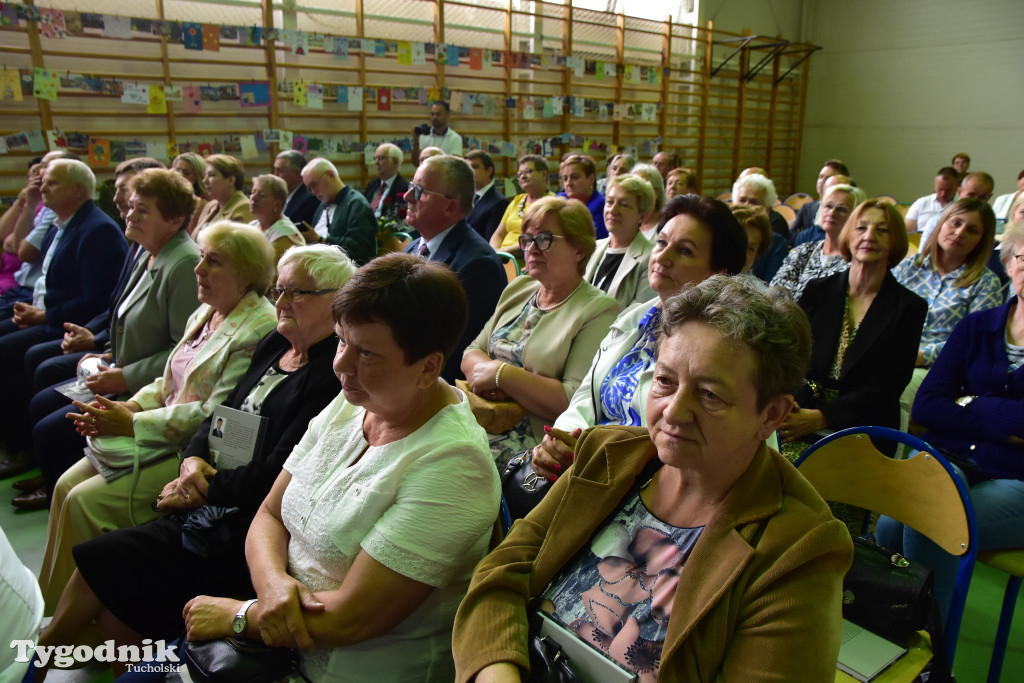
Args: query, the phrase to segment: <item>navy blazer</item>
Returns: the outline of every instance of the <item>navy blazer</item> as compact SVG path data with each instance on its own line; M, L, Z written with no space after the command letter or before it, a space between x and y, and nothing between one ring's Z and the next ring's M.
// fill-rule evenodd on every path
M87 200L75 213L65 228L48 267L44 301L47 325L63 332L63 323L68 322L83 325L104 309L118 280L128 247L127 240L117 224L91 201ZM54 225L47 231L39 253L45 255L53 243L58 229Z
M808 283L799 301L811 322L813 344L811 365L806 378L818 384L819 390L837 389L840 395L833 401L825 401L823 397L817 397L806 383L795 398L801 407L818 409L823 411L830 431L854 426L875 425L898 429L900 421L899 398L913 375L922 329L928 308L927 302L898 283L891 272L887 272L881 287L860 325L850 345L838 380L829 379L843 323L849 276L849 270L828 277L816 279Z
M467 223L486 240L489 240L500 223L510 201L498 188L496 183L487 191L466 218Z
M487 242L478 234L471 229L465 220L460 220L446 236L436 254L431 255L430 260L443 262L456 273L466 293L469 307L469 316L466 328L456 348L447 360L442 376L450 383L463 376L460 369L463 351L476 337L494 312L499 297L508 281L502 262ZM417 238L405 249L407 253L418 253L422 238Z
M312 227L314 215L321 202L308 189L305 185L300 183L291 199L287 201L284 210L284 215L290 219L296 226L300 226L305 223Z
M394 197L400 200L410 188L410 182L398 172L387 193L381 200L383 202L389 197ZM381 177L375 177L368 185L364 193L365 197L372 207L373 200L382 182Z

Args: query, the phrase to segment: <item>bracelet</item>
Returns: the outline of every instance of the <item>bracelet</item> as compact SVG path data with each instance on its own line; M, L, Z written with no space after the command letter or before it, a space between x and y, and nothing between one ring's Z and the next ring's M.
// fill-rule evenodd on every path
M503 368L509 364L506 362L502 362L496 372L495 377L495 384L496 388L500 389L500 378Z

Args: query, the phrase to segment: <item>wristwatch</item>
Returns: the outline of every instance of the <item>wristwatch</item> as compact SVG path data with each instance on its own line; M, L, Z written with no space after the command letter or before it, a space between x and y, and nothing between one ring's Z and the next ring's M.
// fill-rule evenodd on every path
M232 622L232 629L235 634L240 636L245 633L247 626L247 619L246 614L248 610L253 604L257 602L257 599L251 599L242 604L242 605Z

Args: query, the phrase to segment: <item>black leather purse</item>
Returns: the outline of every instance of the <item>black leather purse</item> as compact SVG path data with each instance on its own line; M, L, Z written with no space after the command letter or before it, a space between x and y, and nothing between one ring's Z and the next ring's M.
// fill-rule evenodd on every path
M550 481L536 474L532 466L532 450L527 450L512 457L506 464L500 476L502 484L502 492L508 507L512 520L523 518L543 499L551 485Z
M200 683L273 683L294 674L308 681L298 670L299 660L295 649L270 647L262 643L232 637L206 641L185 641L181 649L182 659L193 681Z
M560 645L551 638L540 635L542 620L540 614L536 609L532 609L529 614L529 654L531 671L526 683L575 683L580 680L572 667L571 663L565 655Z
M854 537L854 560L843 581L843 616L850 621L897 644L905 646L913 632L927 628L933 611L932 589L934 580L932 571L907 560L900 555L862 538Z

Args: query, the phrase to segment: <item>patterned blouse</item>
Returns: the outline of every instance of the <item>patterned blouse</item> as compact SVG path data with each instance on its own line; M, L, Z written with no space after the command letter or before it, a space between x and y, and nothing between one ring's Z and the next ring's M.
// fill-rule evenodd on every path
M656 304L640 321L639 326L641 333L639 338L630 351L615 365L602 382L600 389L601 406L604 416L599 423L604 425L641 426L640 412L634 404L637 398L636 394L641 374L653 365L656 346L656 332L660 324L662 308Z
M799 299L807 283L814 279L827 277L848 270L849 264L840 254L829 256L823 254L824 241L798 245L787 255L781 267L771 281L771 286L779 286L789 290L795 300Z
M921 336L920 349L924 356L926 366L932 366L956 324L967 314L1001 305L1001 285L997 276L986 268L978 279L969 286L961 288L954 283L963 273L967 264L943 276L939 274L929 256L910 255L894 268L893 273L899 283L928 302L928 311Z

